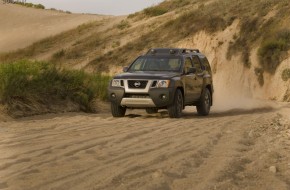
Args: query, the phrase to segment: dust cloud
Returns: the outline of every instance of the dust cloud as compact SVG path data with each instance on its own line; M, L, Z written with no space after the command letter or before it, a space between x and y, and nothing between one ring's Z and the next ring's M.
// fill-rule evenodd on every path
M256 110L270 109L274 109L275 107L274 103L266 100L260 99L255 98L252 93L250 89L246 87L241 84L235 85L227 85L225 86L217 84L216 86L215 84L215 90L213 98L213 111L218 112L224 112L234 110L247 110L251 111Z

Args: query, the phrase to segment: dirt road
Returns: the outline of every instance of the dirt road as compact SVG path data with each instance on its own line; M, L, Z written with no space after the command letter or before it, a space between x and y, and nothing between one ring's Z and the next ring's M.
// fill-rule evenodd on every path
M70 114L41 116L12 121L0 122L0 189L14 190L67 189L85 190L92 189L100 190L109 189L172 189L209 190L213 189L290 190L290 120L289 116L290 106L286 104L279 108L263 108L247 110L234 110L222 112L213 111L209 117L199 117L192 108L184 110L183 119L169 119L165 112L149 115L141 111L130 111L125 118L117 119L111 117L109 113L95 114L90 115L77 113Z

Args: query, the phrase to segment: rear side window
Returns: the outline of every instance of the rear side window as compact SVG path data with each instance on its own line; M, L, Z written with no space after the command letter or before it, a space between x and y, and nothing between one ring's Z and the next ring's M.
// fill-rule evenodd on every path
M210 74L212 74L211 69L209 62L206 57L201 57L200 59L207 72Z
M187 73L190 67L191 69L193 67L191 58L187 57L186 59L185 57L184 69L184 73Z
M202 70L201 64L198 57L197 56L193 56L192 58L194 66L197 70L199 72L203 71Z

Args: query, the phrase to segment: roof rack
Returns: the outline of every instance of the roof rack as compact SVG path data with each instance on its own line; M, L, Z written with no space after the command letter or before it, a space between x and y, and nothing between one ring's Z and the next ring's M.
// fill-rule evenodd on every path
M149 49L149 51L145 54L153 54L151 55L158 54L169 54L167 53L174 54L179 54L194 53L200 53L199 49L187 49L171 48L151 48L153 49Z
M181 53L200 53L199 49L181 49Z

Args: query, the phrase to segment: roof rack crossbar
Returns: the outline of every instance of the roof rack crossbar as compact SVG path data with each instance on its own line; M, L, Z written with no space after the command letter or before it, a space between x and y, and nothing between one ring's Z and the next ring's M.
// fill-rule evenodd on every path
M200 52L199 49L183 49L182 48L181 53L193 53L194 52L199 53Z
M165 49L159 48L161 49L155 48L149 49L146 54L148 55L149 54L153 54L151 55L158 54L168 54L166 53L175 54L179 54L194 53L200 53L199 49L185 49L171 48ZM164 50L167 50L165 53Z

